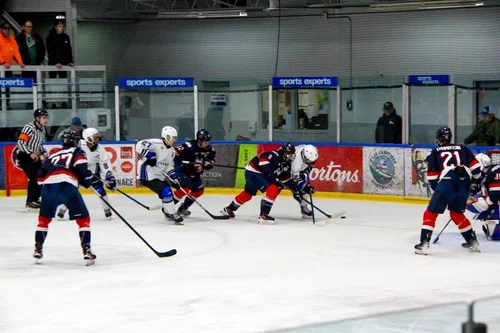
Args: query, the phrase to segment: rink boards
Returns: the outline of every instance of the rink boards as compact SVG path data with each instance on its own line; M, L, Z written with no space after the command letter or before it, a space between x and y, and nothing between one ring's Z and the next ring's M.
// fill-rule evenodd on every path
M316 191L361 194L371 194L407 197L430 197L432 191L426 178L427 164L425 160L432 148L431 146L383 145L315 144L318 148L320 156L311 173L311 179ZM236 143L214 143L213 145L217 153L217 164L222 166L204 172L203 176L206 188L243 188L245 181L243 168L250 159L261 152L278 148L281 144L234 142ZM108 153L119 187L136 188L137 156L135 152L135 142L108 142L102 144ZM0 147L0 189L6 189L9 196L10 190L21 190L26 188L27 180L23 172L16 163L17 150L14 143L2 143ZM470 147L476 153L487 151L487 147ZM51 143L45 145L48 152L59 145Z

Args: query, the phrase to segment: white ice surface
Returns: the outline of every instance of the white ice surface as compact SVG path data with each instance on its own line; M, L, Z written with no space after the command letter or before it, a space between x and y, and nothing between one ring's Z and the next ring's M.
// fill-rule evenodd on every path
M256 223L261 198L255 198L237 212L237 218L229 221L213 221L195 205L184 226L177 226L165 220L160 211L147 211L120 195L110 195L112 205L160 252L176 247L178 255L168 258L158 258L115 215L112 221L105 221L99 199L88 194L85 198L92 217L92 245L98 257L94 266L84 266L75 222L54 220L51 224L41 263L36 266L32 255L37 214L23 212L24 198L0 198L0 332L65 332L163 332L260 332L392 311L474 299L493 295L500 284L500 243L487 242L477 224L475 225L483 253L470 253L459 245L463 240L452 222L428 256L415 256L413 249L419 238L423 205L415 205L319 199L314 202L329 213L346 210L348 219L329 220L322 228L300 218L298 204L289 197L279 197L271 213L277 220L275 225L260 225ZM410 316L394 315L385 321L399 323L398 329L372 329L382 322L369 323L370 330L363 323L343 324L332 330L311 329L306 332L420 332L420 325L444 325L435 332L460 332L460 323L465 320L465 306L457 305ZM205 207L215 213L230 202L230 196L205 196L201 200ZM152 195L136 195L147 204L158 204L158 198ZM436 234L449 219L442 215L438 220ZM437 318L430 323L423 318L433 314Z

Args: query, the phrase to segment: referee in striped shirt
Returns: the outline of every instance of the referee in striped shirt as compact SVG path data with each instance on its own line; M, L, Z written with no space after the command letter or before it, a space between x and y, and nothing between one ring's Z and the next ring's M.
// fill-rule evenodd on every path
M46 135L45 127L48 121L48 112L43 109L37 109L34 113L34 121L29 123L24 126L18 138L17 147L19 151L18 156L19 163L29 180L28 184L26 208L39 209L41 205L39 200L41 193L41 187L37 182L37 176L38 172L41 167L41 158L47 158L47 153L43 146Z

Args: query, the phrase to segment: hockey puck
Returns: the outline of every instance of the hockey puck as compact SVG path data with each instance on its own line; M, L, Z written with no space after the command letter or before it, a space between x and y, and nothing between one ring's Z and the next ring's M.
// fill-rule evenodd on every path
M346 216L341 216L341 219L346 219Z

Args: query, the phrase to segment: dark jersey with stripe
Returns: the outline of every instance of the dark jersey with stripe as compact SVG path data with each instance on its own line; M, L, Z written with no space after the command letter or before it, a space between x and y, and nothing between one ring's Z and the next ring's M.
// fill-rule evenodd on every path
M92 173L88 171L88 163L84 151L79 148L71 147L73 148L64 148L50 155L44 162L38 174L38 178L37 180L39 184L54 184L64 182L70 183L76 187L80 184L86 187L90 185Z
M271 180L280 179L283 183L291 179L291 161L285 161L280 155L278 151L268 151L256 156L251 160L246 168L249 171L258 173L262 173L267 178Z
M427 156L428 168L427 177L433 190L435 190L438 182L449 172L455 170L457 166L461 166L465 168L466 176L470 181L479 181L480 177L480 164L476 159L473 153L466 146L451 144L445 144L447 145L440 146L433 149L428 157Z

